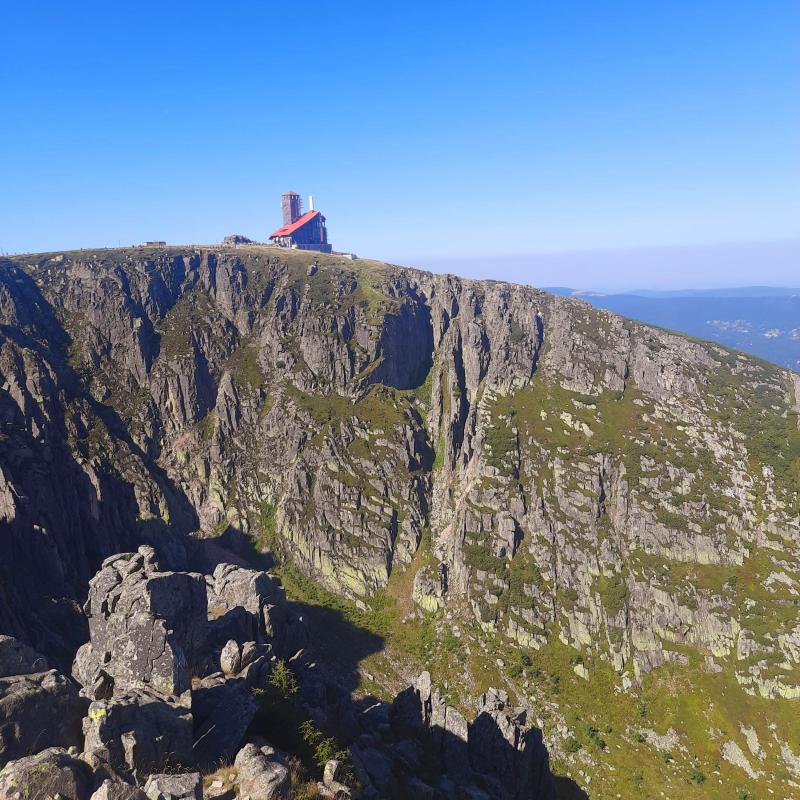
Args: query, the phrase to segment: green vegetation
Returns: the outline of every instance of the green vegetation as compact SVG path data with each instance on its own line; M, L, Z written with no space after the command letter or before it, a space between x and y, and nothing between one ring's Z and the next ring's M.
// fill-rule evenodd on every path
M773 468L777 487L789 497L796 514L800 509L800 432L797 423L797 413L788 400L792 390L776 366L763 362L759 373L752 368L735 371L729 366L722 366L709 375L709 389L723 402L716 402L711 410L720 421L731 424L744 434L754 474L758 474L763 463ZM770 380L766 383L764 371Z
M613 617L620 613L626 607L629 592L625 576L621 574L616 573L610 576L600 576L597 582L597 587L604 607L609 615Z
M266 689L254 688L252 693L261 703L250 729L251 733L264 736L270 743L282 750L296 755L307 771L320 777L327 760L338 759L342 765L338 779L348 785L354 786L355 782L348 750L339 744L334 737L328 736L311 720L306 717L297 696L300 688L296 676L283 660L279 660L274 667Z
M255 539L255 545L258 552L261 553L268 551L275 553L279 548L280 543L275 526L275 508L269 501L263 501L260 505L258 523L258 528Z
M216 413L213 409L197 423L197 428L200 434L201 440L204 442L208 442L212 439L214 431L216 427Z
M493 419L493 425L487 429L485 436L485 444L487 451L487 463L503 472L512 472L512 467L508 459L517 452L517 437L508 418L504 416L498 416ZM509 416L513 421L513 409Z
M227 368L236 382L240 387L247 386L253 389L258 389L265 384L266 379L258 360L258 347L246 341L240 344L227 361Z

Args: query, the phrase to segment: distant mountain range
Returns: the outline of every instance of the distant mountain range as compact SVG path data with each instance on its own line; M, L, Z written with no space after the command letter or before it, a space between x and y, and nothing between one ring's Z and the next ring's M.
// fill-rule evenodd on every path
M551 287L546 290L558 295L581 298L596 307L606 309L640 321L680 331L745 351L794 370L800 370L800 288L793 288L752 286L726 289L658 291L640 290L617 294L594 291L578 291L564 287Z

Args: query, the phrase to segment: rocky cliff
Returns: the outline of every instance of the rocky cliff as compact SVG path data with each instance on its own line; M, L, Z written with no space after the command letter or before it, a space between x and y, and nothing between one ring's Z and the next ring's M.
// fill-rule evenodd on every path
M455 615L518 653L546 652L561 643L573 656L574 673L582 680L607 669L620 692L637 692L653 671L698 663L708 676L724 671L745 694L768 699L800 698L800 436L798 375L715 345L632 322L576 301L505 283L465 280L372 262L255 247L84 251L0 260L0 470L0 630L67 657L88 637L78 606L96 569L109 554L149 542L172 569L186 567L196 538L246 537L332 592L366 605L398 575L413 571L414 615Z

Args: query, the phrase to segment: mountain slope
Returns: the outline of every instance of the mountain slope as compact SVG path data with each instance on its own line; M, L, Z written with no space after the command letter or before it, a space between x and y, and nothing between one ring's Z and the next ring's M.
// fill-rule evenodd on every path
M569 771L598 798L690 791L701 797L726 797L755 785L791 794L800 778L800 746L794 725L800 689L800 527L798 495L800 488L800 377L767 363L523 286L435 275L388 265L260 248L83 251L0 260L0 368L3 374L3 529L0 541L0 627L64 653L86 638L72 610L102 557L138 541L151 542L176 564L185 558L186 534L252 539L282 562L288 589L319 604L338 604L388 643L363 669L369 690L389 693L412 662L425 661L458 702L496 677L539 707L555 765Z

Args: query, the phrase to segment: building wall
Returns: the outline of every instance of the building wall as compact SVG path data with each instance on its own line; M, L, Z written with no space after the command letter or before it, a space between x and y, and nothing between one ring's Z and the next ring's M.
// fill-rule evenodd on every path
M327 234L324 217L320 214L301 227L299 230L295 231L292 237L295 243L300 244L327 244Z

